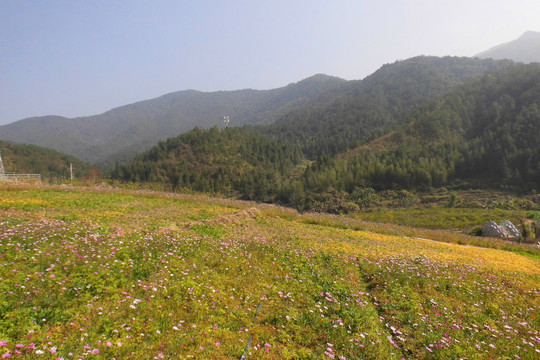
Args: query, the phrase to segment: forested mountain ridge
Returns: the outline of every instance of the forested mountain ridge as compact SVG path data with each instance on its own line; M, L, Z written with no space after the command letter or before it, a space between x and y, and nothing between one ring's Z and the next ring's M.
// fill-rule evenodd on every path
M317 192L329 186L350 192L357 186L369 186L379 189L421 189L459 184L483 188L507 186L520 191L540 190L540 143L537 138L540 133L540 64L516 65L516 66L490 73L461 86L441 99L437 100L415 112L400 128L384 137L379 138L340 157L316 164L307 170L303 182L304 188Z
M3 141L0 141L0 152L2 156L5 172L22 173L41 174L42 179L48 181L56 181L69 179L70 175L70 163L73 164L74 174L77 178L85 177L91 174L94 169L89 165L72 156L60 153L54 150L26 144L16 144Z
M252 127L202 130L198 129L160 143L130 164L118 167L113 174L114 178L125 181L157 182L166 184L171 190L182 187L205 192L217 192L246 199L277 203L303 209L338 212L349 211L356 206L355 194L363 194L361 189L390 190L423 190L445 186L481 188L489 189L505 187L519 192L540 191L540 143L537 138L540 133L540 64L523 65L510 62L486 62L494 68L457 86L444 95L409 111L384 134L343 153L319 156L318 160L306 166L299 146L259 134L262 127ZM423 84L425 89L448 86L452 79L459 83L459 77L449 77L444 83L436 85ZM396 108L405 109L409 103L399 103L396 94ZM404 93L388 85L386 92ZM429 72L418 68L419 73L430 79ZM409 94L423 93L420 89ZM412 82L414 90L420 85Z
M157 182L167 184L171 190L186 188L204 192L217 192L231 196L238 196L249 200L272 201L276 191L299 163L303 161L303 156L299 148L241 128L231 128L220 129L214 127L207 130L197 128L187 133L160 142L148 151L136 157L130 164L120 165L112 172L112 177L123 181L140 182Z
M540 64L522 65L514 64L495 71L491 71L456 88L441 98L436 99L414 111L394 130L355 149L336 156L323 156L304 169L295 166L304 162L299 148L252 132L252 128L239 128L196 130L164 142L138 157L133 163L118 168L113 175L119 180L161 182L173 187L185 187L201 191L219 192L261 201L275 202L303 209L315 209L324 200L349 197L359 188L423 190L443 186L462 186L480 188L499 188L503 186L519 191L540 191L540 143L537 138L540 133Z
M224 115L230 116L232 126L240 126L244 124L271 123L286 113L299 107L308 106L322 94L340 87L347 82L343 79L319 74L284 87L270 90L245 90L212 92L208 93L191 90L175 92L156 98L116 108L100 115L71 119L58 116L48 116L25 119L0 127L0 139L14 142L35 144L71 154L83 160L110 167L117 161L124 162L133 158L135 154L150 148L160 140L186 132L196 127L207 128L222 124Z
M387 131L389 127L401 121L410 111L434 98L442 96L465 81L486 71L506 66L511 62L462 58L418 57L386 65L363 80L349 81L325 75L317 75L281 88L261 91L248 89L207 93L191 90L176 92L153 99L120 107L99 115L72 119L56 116L29 118L0 127L0 139L48 147L106 167L111 167L118 162L127 162L140 152L150 148L160 140L186 132L196 127L207 128L221 124L225 115L230 116L232 127L247 124L265 124L260 131L280 139L301 145L304 152L312 158L325 154L336 154Z
M325 155L335 155L385 133L392 127L404 121L416 108L444 95L469 80L486 72L511 66L512 62L454 57L436 57L421 56L385 65L362 81L351 81L341 88L341 93L335 97L329 96L310 107L300 108L289 113L272 125L256 127L260 132L301 146L306 156L313 159Z

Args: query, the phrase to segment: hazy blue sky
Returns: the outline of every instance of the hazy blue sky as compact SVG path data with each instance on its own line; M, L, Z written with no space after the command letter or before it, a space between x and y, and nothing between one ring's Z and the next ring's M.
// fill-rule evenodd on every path
M124 0L63 0L0 0L0 125L27 117L52 114L70 117L98 114L115 107L185 89L194 89L203 91L232 90L244 88L265 89L280 87L318 73L323 73L349 79L362 79L384 64L419 55L443 55L471 56L503 42L514 40L527 30L540 31L540 0L365 0L305 0L228 1L182 0Z

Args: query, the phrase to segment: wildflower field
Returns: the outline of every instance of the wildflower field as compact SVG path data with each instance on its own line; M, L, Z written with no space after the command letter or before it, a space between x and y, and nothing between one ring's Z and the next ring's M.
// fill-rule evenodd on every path
M0 357L18 359L407 359L540 359L539 289L540 262L537 249L524 252L523 247L490 248L437 241L352 225L349 219L329 215L299 214L292 210L273 206L199 196L120 190L0 186Z

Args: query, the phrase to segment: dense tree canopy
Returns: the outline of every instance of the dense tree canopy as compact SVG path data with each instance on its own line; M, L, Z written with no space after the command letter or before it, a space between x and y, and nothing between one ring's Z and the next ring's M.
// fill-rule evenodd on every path
M276 190L287 177L288 172L292 171L303 159L300 149L242 128L228 128L221 130L215 127L208 130L197 129L174 138L159 142L155 147L136 158L131 164L119 166L113 171L113 177L126 181L159 182L168 184L173 190L183 187L205 192L220 192L229 195L239 195L243 198L264 201L271 201Z
M421 189L446 185L457 182L465 182L483 187L507 185L522 190L539 190L540 182L540 142L537 137L540 132L540 65L522 65L513 68L491 73L462 86L448 95L415 112L403 126L393 132L331 161L321 161L306 171L304 180L307 187L316 190L332 185L340 189L350 191L357 185L367 184L379 189L397 188L408 189Z

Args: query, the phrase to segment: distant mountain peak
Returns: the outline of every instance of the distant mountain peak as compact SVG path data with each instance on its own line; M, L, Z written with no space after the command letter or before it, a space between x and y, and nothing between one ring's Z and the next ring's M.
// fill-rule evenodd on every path
M323 83L332 82L337 84L339 83L343 83L347 82L347 81L341 78L319 73L294 83L288 84L291 85L319 83Z
M303 80L324 80L333 79L337 79L344 80L337 77L332 76L321 73L317 73L319 74L315 74Z
M504 59L508 59L519 62L527 63L536 62L540 62L540 32L531 31L527 31L516 39L512 41L498 45L476 55L475 57L483 58Z
M527 31L522 35L518 38L521 39L540 39L540 32L532 31L528 30L530 31Z

